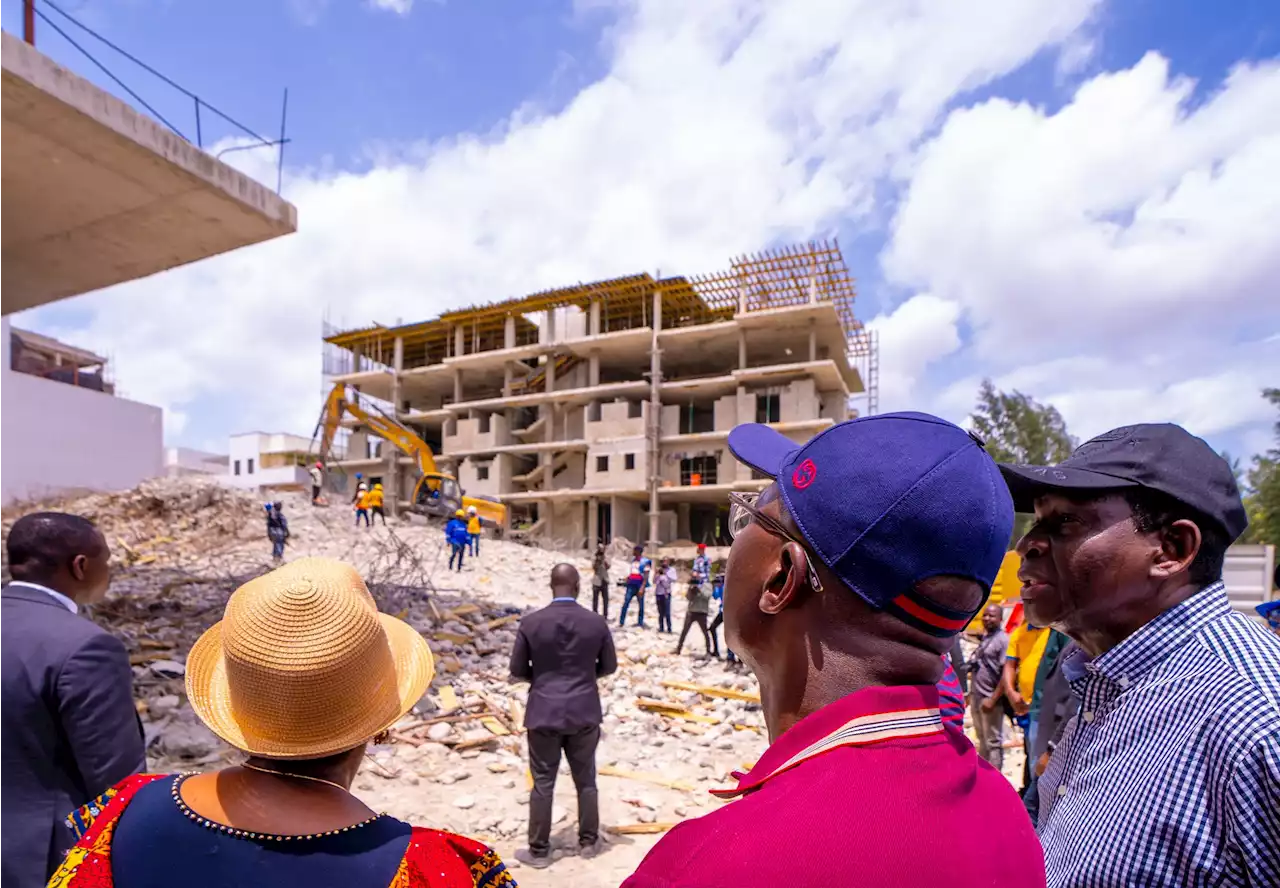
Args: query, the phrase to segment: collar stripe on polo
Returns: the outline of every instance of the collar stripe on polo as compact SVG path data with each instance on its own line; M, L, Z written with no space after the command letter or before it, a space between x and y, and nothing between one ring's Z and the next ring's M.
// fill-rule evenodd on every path
M939 708L921 708L887 713L875 713L856 717L826 736L814 742L771 771L735 788L713 789L711 793L721 799L733 799L759 787L774 777L813 757L842 746L866 745L887 740L924 736L939 733L943 730Z

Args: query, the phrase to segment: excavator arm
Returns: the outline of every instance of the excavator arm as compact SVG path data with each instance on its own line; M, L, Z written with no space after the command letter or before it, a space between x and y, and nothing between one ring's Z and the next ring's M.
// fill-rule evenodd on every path
M441 491L443 481L454 481L453 477L439 472L430 446L411 430L385 414L365 410L356 399L347 399L345 384L336 384L326 398L322 416L321 451L322 458L329 454L344 415L349 412L356 420L415 459L422 477L415 490L414 499L416 504L423 489ZM482 518L504 528L506 521L506 506L489 500L461 495L460 502L462 508L475 507Z

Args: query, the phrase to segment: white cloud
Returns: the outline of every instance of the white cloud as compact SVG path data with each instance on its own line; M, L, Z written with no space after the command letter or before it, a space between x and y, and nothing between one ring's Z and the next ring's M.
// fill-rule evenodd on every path
M407 16L410 12L413 6L414 0L368 0L369 4L372 8L392 12L401 16Z
M1280 63L1241 65L1219 91L1191 110L1192 82L1170 78L1166 60L1150 54L1129 70L1101 75L1082 85L1071 103L1056 114L998 99L954 112L909 168L911 176L882 262L892 280L959 305L974 340L961 356L981 371L939 393L934 403L941 412L969 412L979 376L993 376L1001 387L1018 388L1059 407L1076 434L1087 435L1140 419L1172 419L1208 436L1264 421L1267 411L1257 392L1280 369L1280 253L1276 235L1280 225ZM1241 345L1242 331L1257 343Z
M136 397L186 412L197 399L236 405L234 427L309 430L319 405L321 313L352 323L424 318L444 308L523 295L549 286L654 267L691 273L719 268L732 254L823 233L869 212L876 185L934 126L955 95L996 78L1073 33L1097 0L990 0L972 5L939 0L903 7L876 1L824 0L785 4L746 0L693 3L657 0L624 4L608 37L612 68L555 115L520 108L494 133L415 146L365 172L287 170L285 192L299 207L297 235L87 297L94 316L87 329L57 333L118 355L117 373ZM265 160L241 151L227 158L251 167Z
M880 386L882 404L895 408L906 407L913 402L918 380L930 365L960 349L961 341L957 325L962 311L957 303L941 299L931 294L920 294L911 298L890 313L879 315L866 325L878 334L878 344L882 354L892 356L881 375Z

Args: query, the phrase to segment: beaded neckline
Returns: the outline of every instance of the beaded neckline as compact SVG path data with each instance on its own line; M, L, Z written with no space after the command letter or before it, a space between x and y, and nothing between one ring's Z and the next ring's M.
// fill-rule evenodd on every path
M363 821L333 830L309 834L278 834L262 833L238 829L203 817L194 811L183 801L180 791L181 784L188 778L200 772L185 772L175 776L171 786L171 797L181 813L191 821L212 831L234 837L258 841L285 842L297 842L339 835L353 831L372 823L387 815L378 813Z

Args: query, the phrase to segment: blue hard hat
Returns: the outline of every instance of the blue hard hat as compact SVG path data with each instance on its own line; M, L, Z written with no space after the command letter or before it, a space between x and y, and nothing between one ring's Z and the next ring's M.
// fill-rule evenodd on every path
M362 473L358 472L355 475L356 478L359 479L363 477Z

